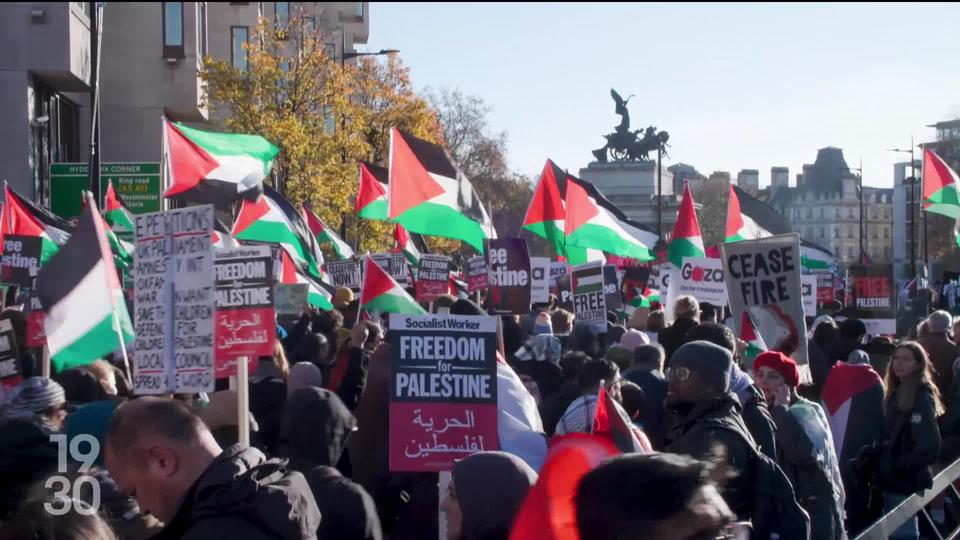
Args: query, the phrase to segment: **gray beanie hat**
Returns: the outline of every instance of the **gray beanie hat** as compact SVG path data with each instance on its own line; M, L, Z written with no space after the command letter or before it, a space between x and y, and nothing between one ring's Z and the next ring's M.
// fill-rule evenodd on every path
M683 366L698 374L706 382L721 393L727 393L729 389L730 374L733 366L733 357L729 350L707 341L699 340L684 344L674 353L670 360L670 366Z

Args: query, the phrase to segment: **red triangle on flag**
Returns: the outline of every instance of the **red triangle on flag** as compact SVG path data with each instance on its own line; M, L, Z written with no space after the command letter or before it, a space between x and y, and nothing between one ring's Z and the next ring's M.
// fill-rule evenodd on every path
M757 338L755 329L747 311L743 311L741 319L741 339L749 343L755 341Z
M244 200L231 233L233 237L245 230L258 220L270 212L270 206L266 197L262 195L255 201Z
M543 169L538 183L527 210L523 225L539 223L546 221L565 219L564 203L560 192L558 180L555 171L560 170L552 161L548 159Z
M361 293L360 306L391 290L396 284L389 275L374 261L372 257L366 256Z
M303 218L311 232L315 237L324 231L324 225L316 215L304 204L301 209Z
M569 235L577 229L599 214L599 210L596 205L590 198L585 189L576 182L567 178L565 234Z
M109 212L124 208L113 186L111 180L108 184L104 202L106 211Z
M185 135L171 122L165 119L163 121L166 138L165 158L169 166L171 187L164 193L164 197L171 197L192 189L198 185L208 174L219 166L218 162L205 150L191 140Z
M3 207L2 218L2 224L0 224L0 237L4 237L8 234L39 237L44 233L44 226L21 204L19 196L14 193L9 187L5 187L5 197L6 203Z
M377 199L386 195L386 191L381 183L369 169L366 164L361 162L359 165L360 173L360 179L357 197L355 203L355 212L359 212L364 208Z
M738 197L733 186L730 184L729 189L726 220L725 225L725 232L724 236L727 238L734 236L744 225L741 213L741 209Z
M446 192L435 180L419 160L416 154L398 129L391 128L391 141L389 175L388 218L393 219L398 217L408 210Z
M695 210L693 198L689 188L689 185L685 184L680 208L678 214L676 225L673 231L672 239L682 238L699 237L701 233Z

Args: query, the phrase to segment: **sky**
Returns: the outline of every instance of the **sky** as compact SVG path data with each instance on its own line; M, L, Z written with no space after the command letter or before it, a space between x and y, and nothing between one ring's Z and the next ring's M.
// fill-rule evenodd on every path
M371 3L369 42L362 50L399 49L417 90L446 87L481 97L491 107L490 126L507 132L510 166L536 179L547 156L574 173L593 159L591 150L601 147L619 120L609 93L611 86L630 101L631 130L653 125L670 133L669 163L681 162L693 165L702 173L759 169L761 186L769 184L771 166L789 166L791 184L804 163L813 163L819 147L842 147L848 166L856 168L862 158L865 185L892 187L894 163L910 159L887 149L909 148L911 133L917 143L934 140L934 130L926 125L960 116L960 44L955 36L960 4L497 4Z

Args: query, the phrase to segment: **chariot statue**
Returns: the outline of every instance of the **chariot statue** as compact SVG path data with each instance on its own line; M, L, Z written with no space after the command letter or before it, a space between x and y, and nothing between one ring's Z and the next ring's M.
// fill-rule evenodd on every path
M630 161L645 162L650 161L649 152L659 150L664 153L669 139L669 134L665 131L658 132L656 127L650 126L643 130L630 130L630 118L627 106L633 95L624 99L612 88L610 92L615 104L615 113L621 117L620 123L615 128L615 132L603 136L608 140L603 147L592 152L598 162L605 163L609 161L620 162L626 162Z

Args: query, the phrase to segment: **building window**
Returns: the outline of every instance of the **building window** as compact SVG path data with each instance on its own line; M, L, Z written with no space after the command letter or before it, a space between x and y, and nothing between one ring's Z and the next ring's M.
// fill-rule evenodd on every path
M847 233L848 233L847 237L852 239L853 238L854 238L853 226L849 226L848 228L847 226Z
M76 105L35 79L34 84L34 118L31 122L32 151L34 190L37 201L44 205L49 202L49 167L51 163L80 161L80 149L79 136L80 132L79 109Z
M246 70L248 63L248 52L244 45L248 43L249 29L245 26L231 26L231 63L234 68L241 70Z
M806 211L806 217L807 219L811 219L813 216L812 210L811 208L807 208Z
M303 25L304 29L309 35L313 36L316 32L316 18L313 16L303 16Z
M355 16L358 20L362 20L364 16L364 2L354 2L355 10Z
M855 248L852 246L848 246L847 250L848 258L852 260L855 256Z
M336 58L336 45L328 42L325 46L325 52L328 58L332 60Z
M838 227L835 227L833 230L834 234L834 238L839 238L840 236L840 232Z
M289 22L289 2L274 2L274 23L277 28L286 28Z
M208 55L207 41L207 2L197 2L197 54L200 61Z
M879 238L879 234L876 228L874 227L872 230L872 237L873 239L877 239Z
M333 135L336 130L336 123L334 114L330 111L327 111L324 116L325 126L325 132L329 135Z
M163 56L166 58L184 58L183 23L183 2L163 2L162 6L163 12Z
M824 210L821 206L821 208L819 208L819 217L822 218L824 217Z

